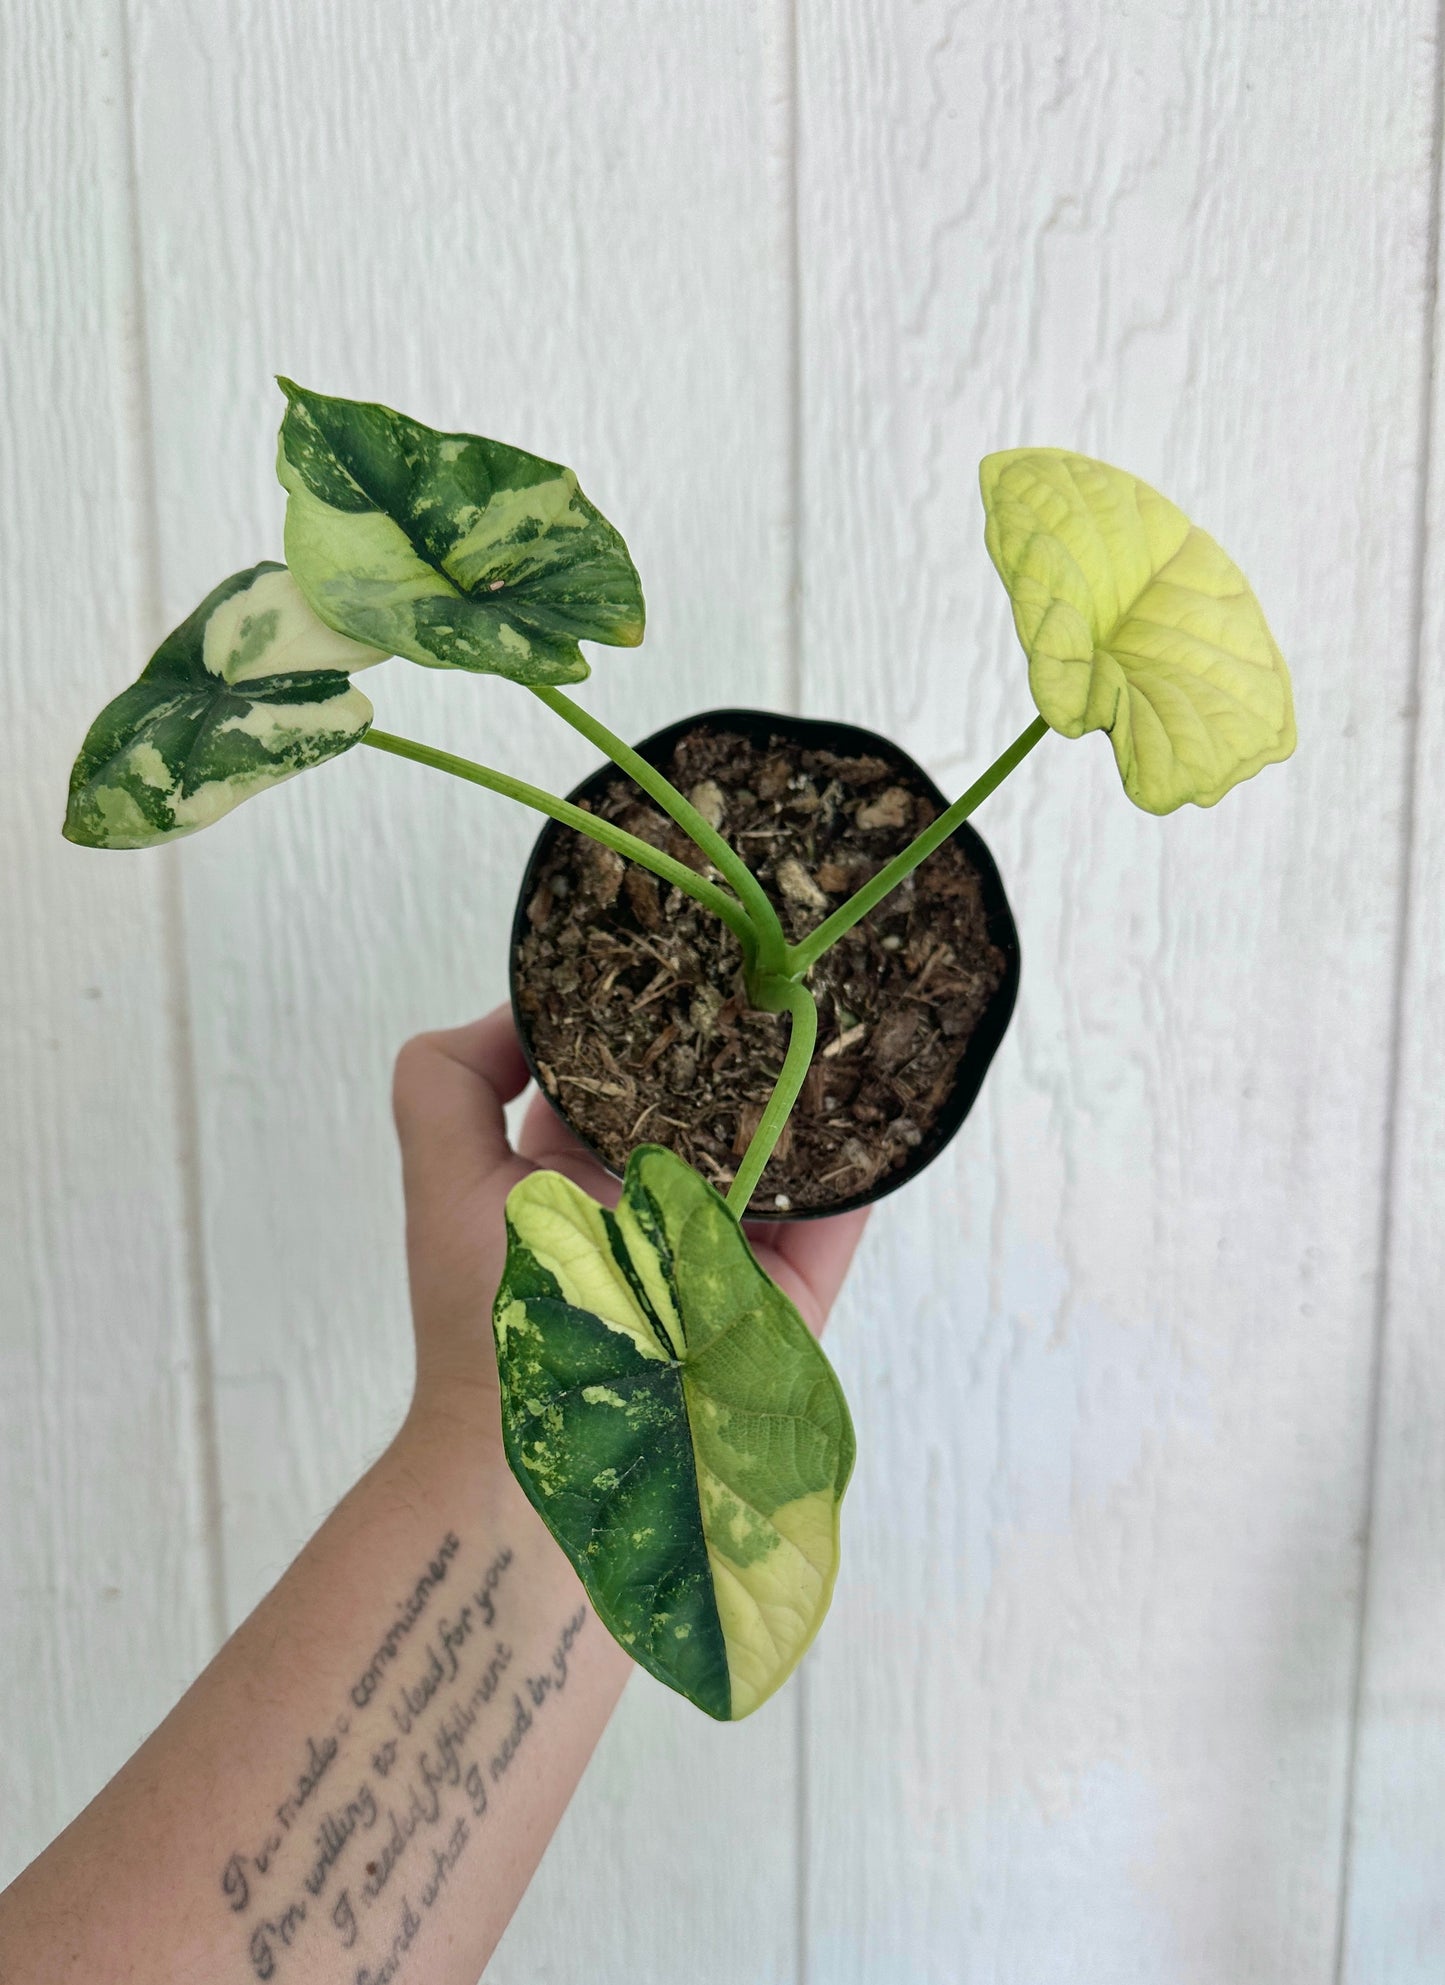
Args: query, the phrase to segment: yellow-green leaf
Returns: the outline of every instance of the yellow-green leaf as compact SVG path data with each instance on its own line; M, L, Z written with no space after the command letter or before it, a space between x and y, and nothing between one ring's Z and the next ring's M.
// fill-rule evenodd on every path
M1127 796L1147 811L1164 815L1186 802L1212 806L1231 787L1293 752L1296 739L1290 675L1249 583L1219 545L1149 484L1104 463L1059 449L1018 449L988 455L980 466L987 548L1009 593L1037 710L1053 729L1071 738L1096 729L1109 733Z

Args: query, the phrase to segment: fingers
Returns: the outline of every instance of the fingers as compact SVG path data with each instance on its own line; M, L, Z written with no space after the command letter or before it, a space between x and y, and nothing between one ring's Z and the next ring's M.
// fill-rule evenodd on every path
M502 1209L507 1191L528 1169L508 1147L502 1104L524 1087L528 1072L506 1007L466 1027L422 1035L407 1043L396 1060L393 1097L402 1158L407 1214L408 1256L417 1347L418 1395L451 1397L477 1386L491 1399L496 1379L489 1320L492 1299L502 1271L506 1242Z
M763 1265L796 1304L814 1332L819 1334L842 1284L870 1215L868 1208L827 1219L773 1224L761 1231L754 1229L750 1237Z
M477 1186L511 1160L502 1105L523 1090L529 1076L508 1006L503 1006L468 1026L420 1035L407 1042L397 1057L393 1086L393 1104L408 1197L444 1186L449 1190Z
M564 1123L540 1089L529 1104L517 1145L518 1153L531 1164L561 1172L608 1207L616 1206L621 1186L590 1154Z

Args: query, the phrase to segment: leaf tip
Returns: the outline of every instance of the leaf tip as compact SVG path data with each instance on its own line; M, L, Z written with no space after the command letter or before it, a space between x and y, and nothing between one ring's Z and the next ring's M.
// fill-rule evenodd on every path
M646 631L645 616L645 609L639 597L639 606L637 616L619 625L613 644L625 648L635 648L643 643Z
M1014 463L1030 458L1049 460L1071 459L1072 451L1050 446L1021 445L989 452L980 459L978 470L980 491L987 508L999 482Z
M62 838L73 845L84 847L99 847L105 844L86 830L73 805L68 807L60 829Z

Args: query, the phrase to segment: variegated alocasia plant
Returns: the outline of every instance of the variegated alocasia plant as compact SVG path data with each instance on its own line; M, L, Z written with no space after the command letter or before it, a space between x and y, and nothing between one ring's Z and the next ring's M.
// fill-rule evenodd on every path
M818 1026L808 976L820 957L940 845L1049 732L1106 732L1128 797L1150 813L1207 805L1295 747L1290 677L1249 584L1219 546L1155 490L1123 471L1062 449L1014 449L981 463L986 545L1010 598L1038 715L950 808L801 941L789 943L770 898L732 847L669 781L558 687L589 675L580 642L635 646L645 627L641 586L623 540L562 466L479 436L439 432L381 406L320 395L285 381L277 471L287 495L284 565L260 563L219 584L93 723L75 763L63 832L82 846L135 849L191 834L263 789L364 742L518 799L635 861L714 911L739 939L746 992L758 1008L791 1015L790 1040L774 1093L724 1198L673 1153L649 1144L632 1153L615 1214L555 1173L535 1173L507 1201L507 1262L494 1313L506 1453L524 1489L578 1569L601 1619L642 1665L716 1718L745 1716L788 1677L819 1627L837 1574L839 1509L855 1451L846 1402L823 1352L753 1256L739 1223L808 1073ZM543 788L372 726L372 707L350 678L389 656L517 681L601 749L695 841L718 882Z

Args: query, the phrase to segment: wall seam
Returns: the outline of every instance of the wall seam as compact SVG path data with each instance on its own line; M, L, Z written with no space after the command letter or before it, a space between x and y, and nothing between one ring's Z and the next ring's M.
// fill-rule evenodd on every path
M803 690L802 628L804 558L802 299L799 194L799 0L781 0L784 108L784 185L785 229L783 251L785 291L785 364L788 538L786 565L785 679L788 708L796 714L801 710Z
M183 1217L182 1262L192 1374L192 1402L202 1534L206 1563L206 1608L213 1647L227 1635L226 1580L214 1360L209 1325L210 1304L205 1260L198 1093L182 870L175 848L160 854L162 928L168 984L174 1131ZM132 514L131 564L134 577L136 618L145 643L159 638L162 628L159 515L144 273L132 57L128 0L112 0L110 13L115 89L110 136L120 193L118 222L123 248L118 335L123 396L120 439Z
M1349 1713L1333 1971L1334 1985L1345 1985L1356 1831L1356 1804L1372 1610L1373 1548L1381 1462L1384 1386L1391 1291L1390 1266L1395 1234L1394 1202L1399 1165L1399 1104L1402 1085L1414 891L1417 796L1422 787L1419 715L1422 693L1436 411L1436 348L1439 329L1440 241L1442 210L1442 158L1445 142L1445 0L1438 0L1432 68L1432 110L1421 371L1418 392L1418 449L1410 588L1410 683L1406 709L1407 741L1402 788L1403 834L1396 911L1397 940L1393 970L1387 1079L1384 1159L1379 1212L1371 1361L1366 1428L1365 1483L1361 1527L1361 1576L1349 1689Z
M785 492L787 540L784 567L784 694L787 709L796 714L802 710L804 682L803 655L804 523L800 179L799 0L778 0L777 31L781 63L782 221L781 259L784 291L782 350L785 405ZM809 1678L804 1668L794 1678L794 1968L797 1985L808 1985L811 1966L809 1942L811 1838Z

